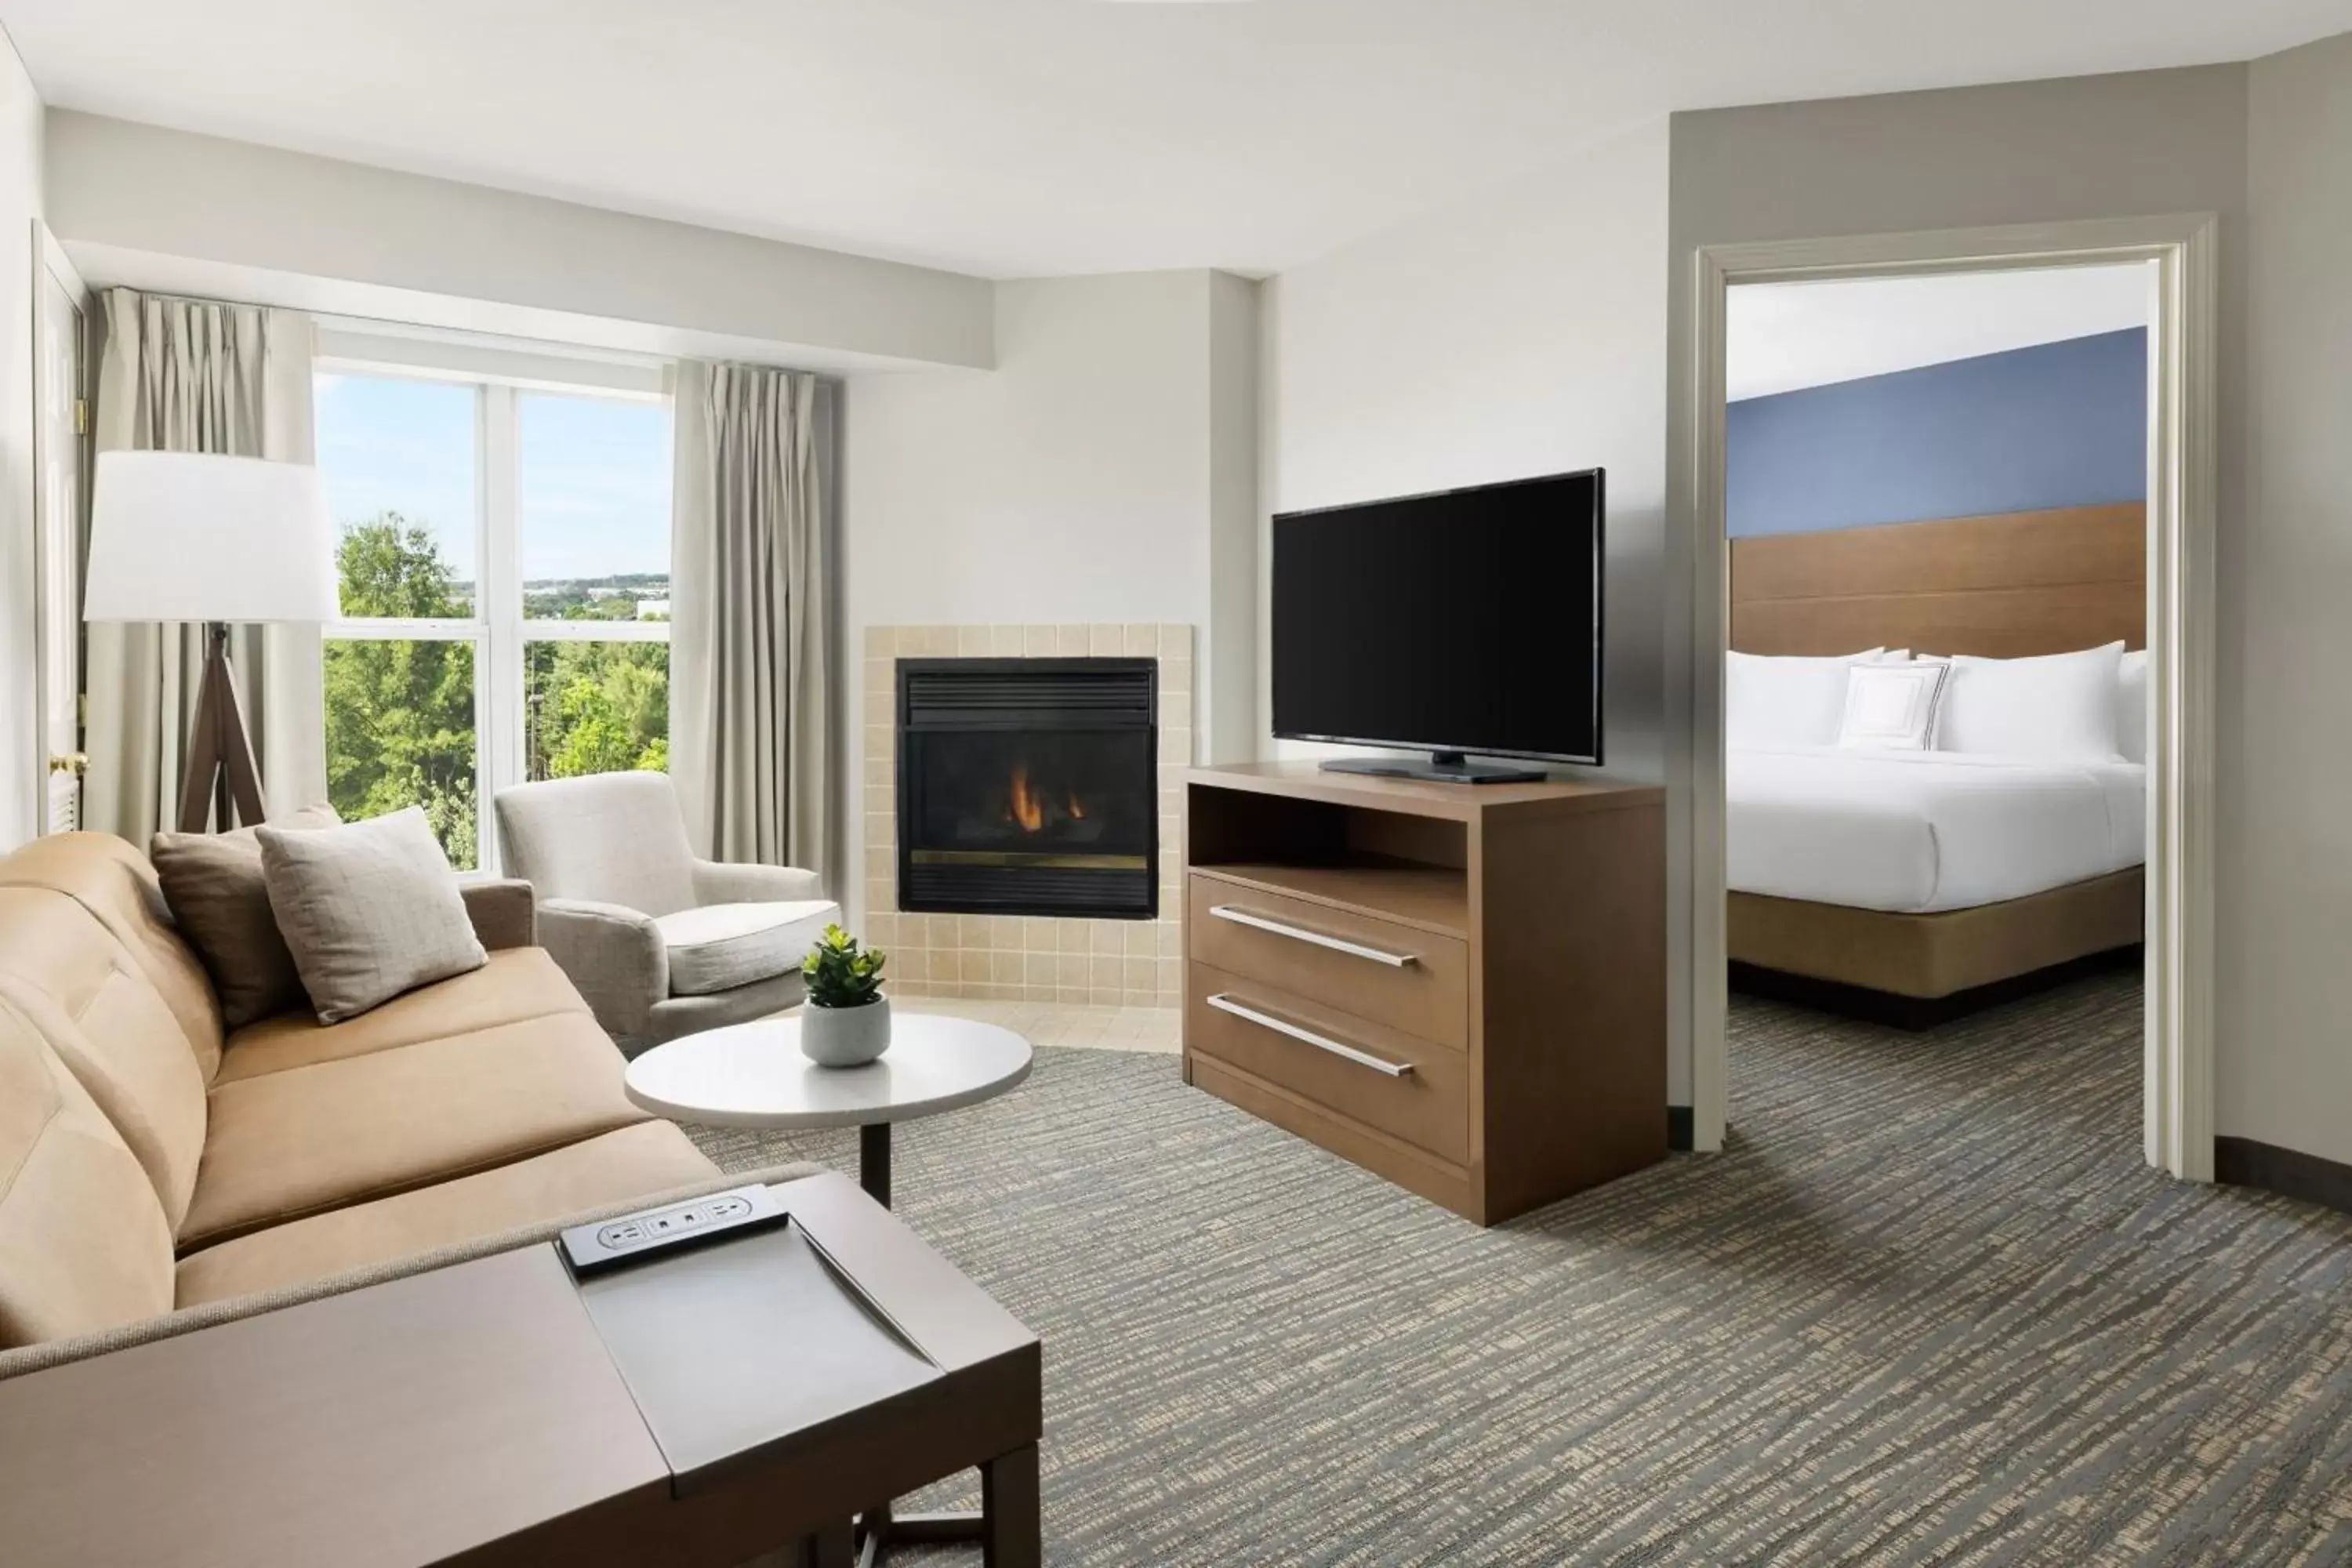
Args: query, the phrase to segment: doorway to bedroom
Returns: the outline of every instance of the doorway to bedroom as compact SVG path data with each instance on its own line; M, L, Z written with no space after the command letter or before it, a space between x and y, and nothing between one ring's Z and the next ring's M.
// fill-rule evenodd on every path
M2074 1087L2126 1125L2138 1112L2148 813L2149 487L2158 263L2123 263L1734 283L1726 299L1722 500L1726 539L1723 819L1725 974L1735 1020L1770 1023L1775 1007L1838 1015L1921 1035L1912 1048L1969 1058L1970 1070L1920 1079L1962 1095L2052 1027L2097 1037ZM1864 1049L1906 1049L1901 1039L1863 1032Z

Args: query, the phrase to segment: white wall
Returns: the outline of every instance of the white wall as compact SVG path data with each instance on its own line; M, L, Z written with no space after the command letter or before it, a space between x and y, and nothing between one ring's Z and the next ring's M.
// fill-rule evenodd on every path
M1727 401L1736 402L2147 325L2151 288L2143 264L1961 273L1743 285L1730 291L1726 318Z
M1234 660L1234 639L1217 635L1217 511L1254 504L1254 485L1236 500L1234 474L1253 475L1255 430L1218 413L1218 394L1236 397L1234 363L1246 370L1255 286L1223 275L1199 270L1003 282L995 290L996 370L851 375L844 401L842 518L849 712L864 713L862 638L866 626L1181 622L1197 626L1195 734L1214 731L1221 663ZM852 728L845 779L861 777L862 733ZM862 843L862 792L849 791L851 844Z
M1260 284L1221 272L1211 278L1211 450L1210 621L1202 710L1195 717L1206 763L1249 761L1258 753L1260 731L1256 700L1257 568L1261 460L1259 441L1262 310Z
M1461 206L1281 274L1265 286L1262 446L1265 514L1595 466L1607 468L1609 540L1605 740L1610 773L1655 782L1664 777L1662 602L1666 302L1667 129L1662 121L1581 152L1542 177L1489 192ZM1259 735L1270 725L1261 584ZM1686 1050L1675 1050L1670 1097L1686 1104ZM1331 750L1267 742L1269 755Z
M112 281L308 309L661 353L788 361L809 369L841 368L887 360L983 366L989 363L992 287L984 279L72 111L47 116L49 222L92 284Z
M2250 277L2247 438L2251 517L2224 558L2233 590L2224 609L2217 982L2218 1131L2352 1164L2352 1035L2342 977L2352 928L2352 819L2344 809L2352 749L2338 668L2352 623L2352 34L2254 62L2250 76L2249 236L2235 258Z
M0 37L0 847L12 847L33 836L40 822L43 756L36 673L35 464L34 223L43 211L43 109L12 44Z
M1004 283L998 287L996 371L851 375L845 402L845 518L849 626L1199 620L1205 607L1209 459L1209 273L1175 272Z

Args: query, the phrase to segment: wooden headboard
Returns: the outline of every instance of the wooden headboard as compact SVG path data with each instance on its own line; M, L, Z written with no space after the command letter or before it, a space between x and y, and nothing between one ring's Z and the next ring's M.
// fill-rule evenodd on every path
M1774 655L1843 655L1876 645L1929 653L2011 658L2076 650L2122 639L2134 650L2146 646L2146 526L2142 502L1738 539L1730 544L1730 647L1737 651Z

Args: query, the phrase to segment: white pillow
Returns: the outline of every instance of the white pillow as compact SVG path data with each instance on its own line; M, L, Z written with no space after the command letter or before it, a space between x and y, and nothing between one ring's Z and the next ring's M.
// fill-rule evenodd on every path
M1943 750L2048 760L2111 761L2118 760L2116 715L2119 667L2125 645L2120 641L2080 652L2003 660L1961 655L1952 657L1953 670L1943 699L1939 745Z
M2144 649L2124 653L2120 661L2117 691L2116 731L2117 751L2127 762L2146 763L2148 712L2147 652Z
M1727 743L1734 747L1828 746L1835 742L1844 701L1847 668L1876 658L1885 650L1874 648L1842 658L1773 657L1731 652L1727 655L1726 713Z
M1844 750L1926 751L1935 733L1940 699L1951 668L1947 663L1932 662L1879 662L1855 665L1849 669L1846 702L1836 744Z

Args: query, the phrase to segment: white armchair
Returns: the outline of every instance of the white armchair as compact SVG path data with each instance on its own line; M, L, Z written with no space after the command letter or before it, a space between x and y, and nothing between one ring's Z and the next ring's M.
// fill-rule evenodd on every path
M620 773L525 784L498 793L494 805L506 871L534 888L540 941L588 1001L602 1026L630 1054L681 1035L766 1016L801 1001L800 961L827 923L840 920L839 906L823 897L816 873L800 868L712 862L694 856L670 780L658 773Z

